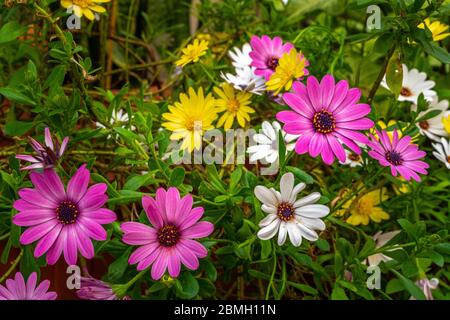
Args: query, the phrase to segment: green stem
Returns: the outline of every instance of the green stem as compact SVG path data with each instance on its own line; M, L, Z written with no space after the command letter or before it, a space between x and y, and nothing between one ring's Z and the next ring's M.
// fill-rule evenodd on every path
M8 277L17 266L21 259L23 255L23 250L22 248L19 254L13 262L9 269L3 275L0 279L0 283L1 283L8 278Z
M265 300L267 300L269 299L271 287L272 287L275 285L273 284L276 271L277 263L277 257L275 248L273 248L274 255L273 253L274 260L273 262L274 264L271 276L270 278L268 287L266 293Z

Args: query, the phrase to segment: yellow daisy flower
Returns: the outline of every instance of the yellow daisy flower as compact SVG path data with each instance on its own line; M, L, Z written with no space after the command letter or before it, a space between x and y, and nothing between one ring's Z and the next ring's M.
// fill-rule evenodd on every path
M180 59L175 62L176 65L179 66L183 67L188 64L192 62L197 62L201 56L205 55L208 48L208 41L195 39L193 43L188 45L186 48L182 49L183 54Z
M442 122L445 130L449 135L450 133L450 115L447 117L442 117Z
M217 127L223 126L226 131L231 128L236 117L238 122L241 127L245 127L246 122L250 122L250 118L249 114L256 111L248 105L251 103L251 94L247 92L241 91L236 91L230 84L226 83L221 88L217 87L214 88L215 93L220 97L216 100L217 104L217 111L221 112L225 111L219 119L217 123Z
M109 0L61 0L61 6L65 8L72 8L73 12L76 16L81 18L83 16L90 20L94 20L95 17L94 12L103 13L107 10L97 3L106 3L111 1Z
M293 48L288 53L284 53L278 62L278 65L268 81L266 82L266 86L268 91L274 91L275 96L284 88L285 91L289 91L292 86L293 81L305 75L306 59L301 52L297 52L295 48Z
M425 18L424 23L419 24L417 28L425 29L425 24L430 31L431 31L432 35L434 41L439 41L444 39L449 36L450 36L449 32L444 33L449 29L449 26L438 21L431 22L429 18Z
M210 93L205 97L201 87L196 94L193 88L189 88L189 95L182 93L179 98L181 102L175 102L175 104L169 106L169 112L161 115L167 122L162 123L162 126L173 132L170 137L171 140L178 140L183 139L181 149L191 152L195 149L200 149L202 142L203 133L208 130L214 129L212 123L217 117L217 112L215 100Z
M360 197L354 197L347 201L342 207L342 209L338 210L337 215L343 215L347 212L351 213L350 214L346 221L348 223L355 226L362 224L363 225L368 225L369 221L371 220L377 223L390 218L389 214L387 213L381 208L377 206L382 202L388 199L387 192L386 188L382 188L367 193Z

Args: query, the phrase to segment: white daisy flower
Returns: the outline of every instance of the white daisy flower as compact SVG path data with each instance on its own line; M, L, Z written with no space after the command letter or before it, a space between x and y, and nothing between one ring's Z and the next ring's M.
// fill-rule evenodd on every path
M237 69L242 69L251 65L252 60L249 54L252 50L252 49L249 43L245 43L242 47L242 49L235 47L230 50L229 50L228 54L232 60L232 65Z
M242 49L235 47L229 51L229 55L232 60L232 64L235 68L235 74L227 73L221 73L221 77L227 82L232 85L235 89L243 91L247 91L255 94L260 95L265 92L265 80L263 77L255 75L255 68L250 66L252 60L249 55L252 50L251 45L247 43L243 45Z
M408 71L407 65L403 64L402 63L403 73L402 88L399 96L397 101L409 101L417 104L418 97L422 93L424 94L424 98L428 101L431 101L436 94L436 92L430 89L435 86L435 82L430 80L426 80L427 76L425 72L420 72L416 69L412 69ZM389 89L385 76L381 84L385 88Z
M285 173L280 180L280 192L272 188L269 189L264 186L257 186L254 191L255 195L262 203L261 210L269 214L258 224L261 228L256 235L262 240L268 240L274 237L278 232L278 245L284 245L288 234L291 243L296 247L300 246L303 238L312 241L318 240L318 234L313 230L325 230L325 224L320 218L324 217L329 214L330 210L327 206L319 204L313 204L321 198L320 193L316 192L297 200L298 193L304 189L306 185L301 183L294 186L294 175L291 173Z
M346 157L345 163L340 161L338 162L342 165L348 165L351 167L353 167L362 166L364 161L361 155L362 154L357 154L352 151L345 149ZM366 149L366 145L362 144L363 143L356 142L358 146L362 149Z
M278 136L280 132L283 136L284 140L286 144L286 152L293 150L295 146L295 142L291 143L293 141L298 138L298 135L287 134L282 130L281 126L276 120L271 123L265 120L262 124L262 130L257 134L253 135L253 138L257 145L250 146L247 151L250 155L250 162L254 162L258 160L264 159L268 163L275 163L277 160L279 155Z
M120 110L113 110L113 111L109 120L109 124L113 126L115 125L122 124L121 128L125 128L125 124L129 121L129 117L127 113L122 109L118 109ZM106 128L106 126L99 122L95 122L97 128L107 129ZM131 126L130 130L134 130L137 129L133 126ZM109 140L111 137L110 133L107 137Z
M445 129L444 124L442 120L443 117L448 117L450 114L450 110L448 110L449 104L448 100L441 100L439 103L437 97L435 97L430 103L429 108L423 111L418 114L418 118L422 117L427 113L434 110L439 110L442 112L434 117L429 119L418 122L416 125L418 127L420 134L427 136L430 140L439 141L441 137L446 137L450 136L448 132ZM413 106L413 110L417 110L417 106Z
M435 150L434 152L433 150L433 155L439 160L445 164L448 170L449 169L450 171L450 140L443 138L441 138L440 143L434 143L432 144Z
M372 238L375 240L376 248L377 249L381 248L382 247L393 238L401 231L397 230L395 231L394 231L383 233L380 231L375 234ZM373 255L372 255L367 258L370 267L371 266L375 266L379 265L380 262L386 262L392 260L392 258L381 253L377 253ZM393 249L389 251L393 251L396 249Z

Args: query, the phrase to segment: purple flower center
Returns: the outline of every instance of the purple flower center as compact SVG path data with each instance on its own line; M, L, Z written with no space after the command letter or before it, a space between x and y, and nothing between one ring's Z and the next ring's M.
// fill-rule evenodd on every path
M56 209L57 218L61 223L66 225L75 223L79 214L78 208L76 204L69 200L65 200L67 201L62 201Z
M385 153L385 157L387 161L394 165L401 165L403 162L403 160L400 154L400 153L393 151L388 151Z
M173 225L166 225L164 226L158 230L157 234L159 243L163 246L167 247L171 247L175 245L178 241L180 237L180 235L179 231L177 227Z
M278 65L278 61L280 60L276 57L269 57L266 62L267 67L271 70L274 71L275 71L275 70Z
M333 132L336 126L336 122L334 116L329 112L325 110L321 110L323 111L316 112L314 115L313 120L313 126L316 132L327 134Z
M294 209L292 205L288 203L283 202L278 206L277 211L277 216L283 221L287 221L291 220L294 216Z

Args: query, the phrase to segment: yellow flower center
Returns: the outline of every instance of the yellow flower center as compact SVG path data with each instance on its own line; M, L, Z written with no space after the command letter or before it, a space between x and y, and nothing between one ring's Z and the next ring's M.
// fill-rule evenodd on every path
M82 8L86 8L90 5L91 1L92 0L73 0L74 5L78 6Z
M200 131L202 128L202 121L190 118L186 121L185 126L188 131Z
M362 198L358 201L357 208L357 212L361 215L366 216L370 216L371 213L373 209L374 203L373 205L373 200L371 197L367 197L367 196Z
M228 106L227 108L230 113L235 113L239 110L240 104L238 100L239 99L233 98L228 101Z

